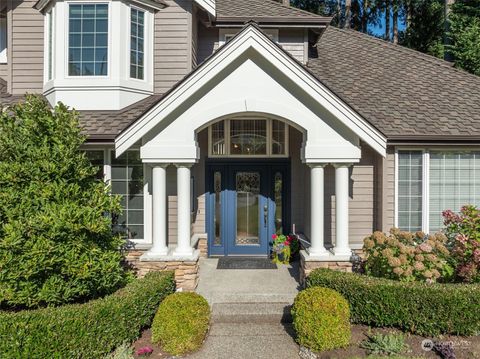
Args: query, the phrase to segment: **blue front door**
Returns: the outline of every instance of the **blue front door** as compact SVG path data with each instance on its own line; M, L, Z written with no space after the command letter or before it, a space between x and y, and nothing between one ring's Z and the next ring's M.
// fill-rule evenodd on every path
M269 244L272 234L282 232L285 225L285 198L284 194L287 174L285 165L271 165L265 164L221 164L209 165L207 171L207 180L209 184L207 203L207 218L209 238L209 255L242 255L267 256L269 252Z

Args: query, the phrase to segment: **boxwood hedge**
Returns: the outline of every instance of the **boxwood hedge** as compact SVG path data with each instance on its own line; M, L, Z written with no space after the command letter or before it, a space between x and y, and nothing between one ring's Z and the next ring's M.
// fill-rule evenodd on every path
M156 272L147 274L145 278L135 280L123 288L109 296L82 304L73 304L56 307L16 312L0 312L0 358L102 358L124 342L132 341L138 337L140 330L150 324L161 301L176 288L172 272Z
M381 327L395 327L421 335L433 336L441 334L476 335L480 334L480 286L471 284L429 284L421 282L403 282L351 273L347 273L325 269L318 269L313 271L307 279L307 287L320 286L334 289L343 295L350 303L351 317L352 322Z

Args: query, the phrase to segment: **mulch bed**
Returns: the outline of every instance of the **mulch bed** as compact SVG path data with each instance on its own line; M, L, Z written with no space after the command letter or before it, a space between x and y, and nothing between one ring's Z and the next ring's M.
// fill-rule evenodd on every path
M369 327L361 325L352 325L352 332L351 345L345 349L340 349L317 353L319 359L361 358L366 357L368 353L363 349L359 347L359 344L366 339L369 332L386 334L390 332L399 333L403 332L393 329L373 328L369 329ZM457 359L471 359L480 358L480 336L469 337L449 336L443 336L435 339L436 341L445 342L452 342ZM421 358L441 358L432 351L426 351L422 349L422 341L426 339L433 339L410 334L406 334L405 342L410 346L410 351L401 355L406 357Z
M401 331L393 329L371 328L361 325L352 325L352 332L351 345L347 348L328 351L316 354L319 359L344 359L363 358L368 357L368 353L363 349L359 347L360 343L367 338L369 331L373 333L402 333ZM480 359L480 336L465 337L453 336L444 336L434 339L437 341L453 343L455 353L457 359ZM406 334L405 342L410 346L409 352L403 354L404 357L432 359L438 359L441 357L430 351L426 351L422 349L422 341L429 338L410 334ZM151 329L144 330L139 339L133 343L134 352L143 347L150 346L154 352L147 358L154 359L164 359L173 358L172 356L162 351L160 347L151 343ZM145 358L134 355L136 359Z

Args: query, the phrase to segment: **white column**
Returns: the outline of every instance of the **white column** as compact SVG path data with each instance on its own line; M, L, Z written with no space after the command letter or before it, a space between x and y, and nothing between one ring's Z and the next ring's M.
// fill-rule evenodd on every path
M324 164L312 164L310 167L311 205L311 245L308 252L311 256L318 256L329 255L324 245Z
M167 255L168 250L167 243L167 221L166 217L167 215L166 204L167 200L166 191L166 170L167 164L155 164L152 169L152 240L153 244L151 249L147 253L148 256L152 256Z
M351 255L351 250L349 246L349 171L350 164L335 164L335 191L336 205L335 209L336 231L336 242L333 251L335 255Z
M191 205L190 176L191 178L190 170L191 164L177 164L177 220L178 226L177 231L178 235L176 248L173 254L175 256L189 256L193 254L193 249L191 246Z

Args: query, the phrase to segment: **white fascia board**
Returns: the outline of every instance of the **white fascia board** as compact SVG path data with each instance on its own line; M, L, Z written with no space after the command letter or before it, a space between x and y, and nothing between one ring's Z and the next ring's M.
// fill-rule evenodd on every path
M117 156L119 156L156 126L159 122L200 89L227 66L249 49L253 48L270 62L275 67L292 80L298 86L313 97L322 106L382 156L386 156L387 139L377 130L355 112L302 66L288 55L268 38L265 34L254 25L250 25L224 46L213 56L202 65L189 77L181 83L156 105L116 138L115 143Z
M214 17L216 16L216 13L215 0L195 0L196 3Z

